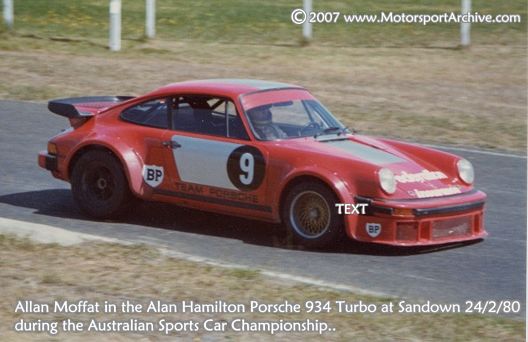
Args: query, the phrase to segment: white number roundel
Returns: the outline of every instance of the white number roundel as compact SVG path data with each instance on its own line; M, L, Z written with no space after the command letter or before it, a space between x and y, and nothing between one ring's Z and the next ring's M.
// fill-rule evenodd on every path
M228 176L232 184L240 190L247 191L256 190L263 182L265 174L265 160L263 155L257 148L246 145L242 145L231 152L227 164L227 170Z

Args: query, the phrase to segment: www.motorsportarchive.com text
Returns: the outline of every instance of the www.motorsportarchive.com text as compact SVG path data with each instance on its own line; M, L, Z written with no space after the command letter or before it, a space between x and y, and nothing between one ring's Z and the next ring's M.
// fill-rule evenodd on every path
M417 24L425 26L431 24L447 24L452 23L456 24L465 23L495 24L522 23L522 16L519 14L499 14L495 15L489 14L482 14L478 12L471 12L463 14L454 12L436 13L433 14L427 13L418 14L414 13L394 12L364 13L342 13L338 11L313 11L307 12L300 8L292 10L290 19L292 23L300 25L306 22L316 24L333 24L337 23L354 24Z
M309 333L322 334L335 332L336 328L324 320L330 313L349 315L354 314L429 313L456 313L505 314L520 313L522 304L517 300L485 301L467 301L463 304L440 304L429 301L421 303L413 303L403 300L374 303L340 300L330 301L308 300L298 304L287 300L277 303L266 303L255 300L244 303L232 303L219 300L205 303L189 300L170 302L155 300L144 302L136 302L128 300L118 303L107 301L98 302L85 300L71 301L64 300L45 303L29 300L19 300L15 306L15 311L20 317L13 327L16 332L35 332L56 335L60 332L112 332L151 333L155 332L166 335L185 332L233 332L237 333L254 332L273 334L282 333ZM85 317L93 314L128 315L125 319L93 317ZM280 319L255 319L255 314L282 314ZM62 314L62 320L46 320L46 314ZM23 314L33 314L31 319L25 318ZM145 319L145 314L152 315L152 319ZM39 319L34 319L35 314L42 314ZM225 314L231 314L233 318L226 318ZM185 319L185 315L192 315L189 319ZM291 314L286 319L283 314ZM295 314L305 314L301 318ZM249 317L242 314L254 314ZM219 319L215 314L221 314Z

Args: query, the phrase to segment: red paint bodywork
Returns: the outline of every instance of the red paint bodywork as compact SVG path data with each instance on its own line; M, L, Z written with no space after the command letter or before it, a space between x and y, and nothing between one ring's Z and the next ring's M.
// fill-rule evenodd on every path
M94 113L92 117L71 122L73 127L49 140L57 147L56 166L52 171L54 177L69 181L72 163L84 150L96 147L109 149L121 161L132 192L139 198L170 203L203 210L280 223L280 210L283 196L289 185L303 177L310 177L324 183L333 190L342 203L356 203L367 200L371 208L379 208L366 215L344 215L347 236L360 241L407 246L438 244L478 239L486 237L483 221L485 194L464 183L458 176L456 164L460 157L433 149L392 140L353 134L346 136L349 140L384 151L400 158L405 161L387 166L396 174L401 172L416 173L424 169L443 172L447 179L410 183L398 183L397 191L390 196L380 189L377 172L382 167L322 143L311 137L272 141L260 141L254 137L244 111L253 107L273 102L297 99L310 99L314 97L301 87L261 90L248 84L202 81L192 81L168 85L148 94L118 104L90 103L75 105L81 111ZM237 206L227 205L218 200L238 198L231 191L219 189L208 189L208 193L213 192L215 201L196 200L191 197L172 197L169 192L194 193L192 183L182 187L175 162L170 150L162 144L174 135L186 136L253 146L261 151L266 161L265 179L259 188L245 193L257 199L256 205L270 210L259 210ZM232 99L251 140L243 140L142 126L124 121L119 116L124 109L148 100L188 94L203 94ZM166 176L159 188L167 190L163 193L155 191L143 181L142 169L145 164L164 165ZM459 219L468 221L471 228L465 235L433 237L433 226ZM409 194L416 190L430 190L454 186L460 188L460 194L429 198L417 198ZM383 231L376 237L369 236L364 228L367 223L380 223ZM419 210L424 209L438 209L424 214L409 213L398 215L396 208ZM39 165L46 169L46 159L50 157L49 152L40 152ZM404 236L397 231L400 226L410 230L410 234ZM480 204L464 208L464 204Z

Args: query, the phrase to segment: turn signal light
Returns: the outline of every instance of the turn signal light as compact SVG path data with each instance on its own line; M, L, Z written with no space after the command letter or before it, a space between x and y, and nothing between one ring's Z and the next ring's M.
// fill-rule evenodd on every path
M403 208L394 208L393 211L393 215L400 216L414 216L413 209Z
M47 147L48 153L48 154L55 155L57 154L57 148L56 144L49 142L48 143Z

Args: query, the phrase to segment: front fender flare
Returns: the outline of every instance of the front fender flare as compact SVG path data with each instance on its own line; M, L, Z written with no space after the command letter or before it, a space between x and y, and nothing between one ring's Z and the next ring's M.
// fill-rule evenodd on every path
M279 186L280 191L273 192L272 203L276 204L273 211L276 216L276 220L281 221L280 214L282 204L281 202L284 197L284 193L292 182L301 177L310 177L315 178L327 185L336 195L341 203L355 203L354 195L355 191L351 184L336 172L318 167L307 167L305 168L293 170L285 176ZM357 223L357 215L349 215L344 218L345 227L346 231L349 236L355 235L355 230Z

